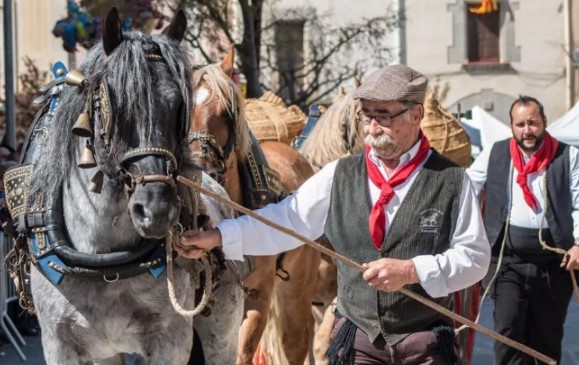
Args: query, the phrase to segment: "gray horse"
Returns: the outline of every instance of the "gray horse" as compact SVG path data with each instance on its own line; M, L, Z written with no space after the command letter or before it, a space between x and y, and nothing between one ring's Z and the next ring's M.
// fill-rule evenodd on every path
M32 175L31 197L36 204L31 208L34 214L44 214L43 219L30 221L32 228L29 239L34 265L31 281L32 292L41 327L45 359L48 364L123 364L123 353L137 353L144 364L186 364L192 344L192 318L181 317L170 303L164 271L165 258L164 239L180 219L181 202L172 176L179 173L181 142L186 135L191 91L187 54L179 46L186 28L185 16L180 12L162 35L149 35L138 32L123 33L117 12L113 9L104 21L103 40L92 49L79 69L87 78L78 80L78 88L69 87L63 92ZM174 275L178 301L183 307L191 308L194 303L189 272L175 266ZM72 133L74 123L84 111L90 117L88 130ZM84 159L93 152L97 163Z

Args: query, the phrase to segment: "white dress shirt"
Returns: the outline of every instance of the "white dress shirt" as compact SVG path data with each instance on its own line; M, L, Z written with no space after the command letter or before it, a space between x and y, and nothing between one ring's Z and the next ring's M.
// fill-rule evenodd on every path
M436 255L422 255L413 258L421 285L431 297L441 297L474 284L483 278L487 271L490 259L490 248L481 217L477 199L469 178L464 174L459 207L458 218L448 251ZM333 179L337 161L330 163L309 179L295 192L278 204L271 204L255 212L266 218L295 231L311 239L317 239L323 234L330 203ZM303 243L248 216L243 216L233 220L224 220L217 226L222 235L223 250L227 259L242 260L244 255L273 255L299 247ZM422 164L409 177L405 182L393 188L395 195L385 208L387 222L391 222L411 186L422 169ZM402 156L396 171L418 153L420 141ZM368 179L372 204L376 203L381 191ZM371 160L377 164L384 177L388 180L388 176L378 158L371 152Z
M511 160L510 167L512 170L512 178L511 187L507 192L508 206L510 210L510 215L509 224L515 226L526 228L548 228L547 220L543 218L545 214L544 187L544 177L546 170L539 172L528 174L528 184L539 205L539 209L535 211L525 202L523 192L521 188L516 181L519 173L514 169ZM569 176L568 176L572 200L572 204L573 234L576 240L579 236L579 151L576 147L570 146L569 149L570 157ZM475 188L478 196L486 182L489 159L492 146L484 149L479 156L470 167L466 170ZM525 157L523 162L527 163L530 158Z

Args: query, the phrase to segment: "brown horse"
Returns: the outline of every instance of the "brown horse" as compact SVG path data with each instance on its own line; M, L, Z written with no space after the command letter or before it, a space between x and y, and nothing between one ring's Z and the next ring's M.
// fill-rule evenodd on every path
M270 363L278 365L289 364L303 364L313 336L313 321L310 310L320 254L309 247L304 246L286 253L282 267L289 273L290 280L285 282L275 278L278 256L255 257L255 271L243 281L244 285L259 292L258 298L247 297L245 301L245 316L240 329L237 364L252 364L254 354L261 340L271 308L276 318L267 325L272 334L269 338L277 338L279 342L268 342L266 349ZM231 80L233 68L233 48L220 64L201 67L195 71L193 77L196 91L195 98L195 108L192 119L189 142L192 160L217 178L222 183L233 200L244 205L244 189L240 177L240 166L246 161L250 145L249 131L244 112L244 101L237 87ZM267 142L261 146L271 168L280 174L283 187L290 192L294 190L313 174L311 166L298 152L281 143Z

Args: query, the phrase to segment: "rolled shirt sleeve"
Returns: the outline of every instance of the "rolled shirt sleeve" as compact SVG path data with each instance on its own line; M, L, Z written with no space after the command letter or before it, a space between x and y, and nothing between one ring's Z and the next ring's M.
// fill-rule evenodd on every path
M465 170L470 179L474 188L476 195L479 196L486 182L487 178L488 162L489 164L490 153L492 149L492 145L486 148L481 152L476 160L472 163L470 167Z
M457 224L451 240L449 249L439 255L423 255L413 258L421 285L431 297L442 297L477 283L486 275L490 261L490 247L484 227L477 198L472 184L465 172L463 180Z
M255 211L259 215L291 230L298 232L309 239L318 239L323 233L328 212L334 173L337 161L328 164L321 170L309 179L295 192L282 201L276 204L270 204L263 208ZM292 237L249 216L243 216L236 219L223 220L216 226L221 231L223 250L226 258L236 260L243 260L243 255L273 255L299 247L304 243Z
M440 297L469 286L482 279L487 271L490 259L490 249L482 221L478 202L471 182L465 172L463 179L457 224L448 250L438 255L423 255L413 258L421 285L431 297ZM337 163L337 160L327 165L303 184L296 192L277 204L271 204L255 212L278 224L295 231L310 239L316 239L323 234L329 207L334 173ZM273 255L299 247L302 242L249 216L224 220L216 226L221 232L223 249L227 259L242 260L244 255Z

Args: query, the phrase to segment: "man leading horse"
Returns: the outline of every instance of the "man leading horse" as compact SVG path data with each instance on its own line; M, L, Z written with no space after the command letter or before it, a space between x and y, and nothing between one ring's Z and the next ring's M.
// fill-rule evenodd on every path
M402 361L406 364L450 364L456 361L452 321L395 291L407 285L414 292L433 297L435 302L450 308L452 293L476 283L486 274L489 263L489 246L474 191L469 179L462 169L430 148L429 142L420 130L427 79L417 71L402 65L392 65L376 71L356 90L355 97L361 100L363 129L367 146L365 152L343 158L327 165L285 200L258 210L261 215L311 238L316 238L325 233L337 252L365 265L368 269L361 277L356 270L339 263L338 310L332 345L329 351L331 364L349 363L360 364L390 364ZM245 215L235 220L222 221L216 229L203 232L190 231L185 233L177 250L183 256L197 258L214 247L222 246L227 257L240 260L245 255L270 255L298 247L301 243Z

